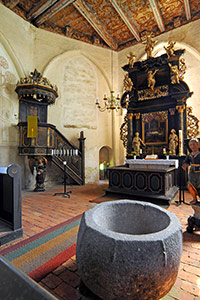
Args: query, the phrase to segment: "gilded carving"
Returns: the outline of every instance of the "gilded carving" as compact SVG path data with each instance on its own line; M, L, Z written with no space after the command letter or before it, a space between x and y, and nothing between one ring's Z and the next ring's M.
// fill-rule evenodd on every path
M132 147L133 151L137 154L135 155L140 155L140 152L141 144L144 146L146 146L142 140L139 136L139 132L136 132L134 137L133 138L132 143Z
M166 51L168 58L172 57L170 56L175 56L174 51L175 51L174 47L176 43L177 42L170 41L169 40L168 45L166 48L164 45L164 48Z
M154 90L148 89L138 91L138 100L140 101L152 99L157 98L163 97L168 95L168 86L166 85L165 85L158 87L154 88Z
M154 119L159 119L161 121L167 120L168 119L168 115L167 111L162 111L158 112L146 113L142 115L142 121L146 123L147 123Z
M122 140L123 144L124 147L127 148L128 140L127 136L128 134L128 114L126 114L124 118L124 122L122 124L120 128L120 139Z
M132 120L133 116L133 113L128 113L127 116L128 119L131 120Z
M20 80L17 84L17 86L24 85L33 84L42 85L48 87L57 91L57 85L53 86L50 82L46 77L42 77L42 75L35 69L33 73L32 71L28 77L20 78Z
M180 106L176 106L176 110L177 109L179 113L183 113L183 112L185 109L185 105L178 105Z
M178 145L178 137L176 133L176 130L174 129L172 129L170 134L169 137L169 152L170 150L172 155L176 155L176 149Z
M140 113L135 113L132 115L136 117L134 118L138 120L139 118L140 120Z
M186 108L187 118L187 138L189 138L189 139L197 137L199 134L199 121L197 117L192 114L192 107L188 107Z
M182 57L179 61L179 71L181 79L184 79L184 75L186 71L186 67L187 69L186 65L184 57L183 59Z
M130 92L132 90L133 84L132 80L129 78L128 74L127 73L124 78L123 85L124 83L124 89L126 92Z
M180 82L181 77L178 69L178 66L176 65L173 66L171 63L168 63L168 64L170 68L171 82L173 84L177 84L175 83L179 84Z
M168 140L168 112L166 111L158 111L160 112L155 112L142 114L142 140L143 140L145 144L149 145L149 144L153 145L160 144L167 144Z
M146 38L145 42L142 42L146 45L145 47L145 51L147 54L147 59L151 57L152 57L152 52L154 48L154 46L156 42L157 41L153 41L152 39L153 35L153 33L148 33L146 34Z
M158 69L156 69L155 71L154 69L154 73L152 70L148 71L148 75L147 77L148 83L148 87L152 90L154 90L154 87L156 82L155 77L156 72L157 74Z
M136 55L135 54L134 55L132 51L131 53L130 51L129 56L126 57L129 59L129 67L132 68L133 68L135 60Z

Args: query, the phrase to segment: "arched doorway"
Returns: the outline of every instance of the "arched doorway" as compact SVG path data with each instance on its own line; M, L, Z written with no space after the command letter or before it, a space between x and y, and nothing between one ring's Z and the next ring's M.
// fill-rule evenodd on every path
M102 180L106 180L107 178L107 168L110 167L111 161L111 156L112 152L111 148L107 146L103 146L99 151L99 179Z

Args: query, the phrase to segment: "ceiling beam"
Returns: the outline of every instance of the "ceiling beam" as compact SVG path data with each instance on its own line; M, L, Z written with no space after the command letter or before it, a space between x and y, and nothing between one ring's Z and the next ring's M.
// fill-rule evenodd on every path
M33 6L33 7L27 14L27 19L30 21L36 18L46 10L50 8L57 0L51 0L45 1L43 0L39 2L37 6Z
M38 16L35 20L34 23L36 26L39 26L49 19L54 15L64 8L65 7L74 2L74 0L66 0L54 1L50 1L50 0L47 2L56 2L52 5L47 5L49 6L43 9L45 9L43 13L39 15ZM44 5L45 7L45 2Z
M111 3L117 12L120 16L123 21L126 25L137 41L140 41L140 36L138 31L136 27L131 24L129 20L125 15L121 8L119 7L118 3L114 0L110 0Z
M159 29L162 33L163 32L165 31L165 27L162 16L160 10L158 6L157 0L149 0L149 2L150 4L155 18Z
M191 16L190 1L188 0L184 0L184 5L186 17L187 20L191 20Z
M4 6L5 4L8 8L12 9L21 1L19 0L3 0Z
M73 4L74 6L82 15L89 23L98 34L105 42L108 46L114 50L117 50L118 46L118 45L116 42L108 32L107 32L102 24L98 18L96 18L96 17L86 4L85 5L83 0L76 0Z

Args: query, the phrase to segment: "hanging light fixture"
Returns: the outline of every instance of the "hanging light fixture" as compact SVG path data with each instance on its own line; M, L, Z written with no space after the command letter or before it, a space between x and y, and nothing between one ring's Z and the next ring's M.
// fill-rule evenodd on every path
M113 36L112 34L111 51L111 75L112 89L110 92L110 96L107 96L105 92L104 95L103 99L104 103L103 107L101 107L100 102L97 96L96 101L96 105L100 112L104 112L106 110L111 111L109 110L114 110L118 111L120 108L121 107L120 102L120 94L118 91L117 96L115 96L114 87L113 89L114 83L113 76L114 72L113 67L114 69L113 56L113 46L112 44L113 40ZM112 12L111 14L111 27L112 25ZM112 3L111 6L112 8Z

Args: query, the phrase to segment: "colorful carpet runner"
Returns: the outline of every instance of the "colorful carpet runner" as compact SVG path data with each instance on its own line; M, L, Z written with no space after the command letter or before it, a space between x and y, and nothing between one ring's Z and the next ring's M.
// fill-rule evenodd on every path
M5 250L0 251L0 255L4 256L7 259L15 266L25 273L33 279L38 281L47 274L56 268L75 254L76 248L76 243L77 235L82 214L75 217L67 221L57 225L33 236L29 238L4 249Z

